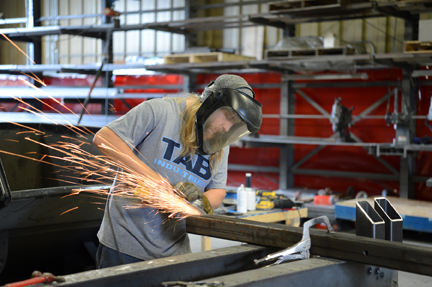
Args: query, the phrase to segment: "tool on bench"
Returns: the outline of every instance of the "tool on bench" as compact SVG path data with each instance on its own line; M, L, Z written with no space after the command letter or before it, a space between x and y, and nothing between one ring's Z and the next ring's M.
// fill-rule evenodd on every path
M56 276L50 273L42 273L39 271L35 271L31 274L33 278L19 282L11 283L4 285L4 287L21 287L34 285L42 283L51 283L55 281L58 282L63 282L65 281L64 277Z
M266 261L277 260L272 264L268 266L270 266L279 264L285 261L297 259L303 259L310 258L310 254L309 250L311 246L310 227L320 223L325 223L327 227L329 233L334 233L334 230L327 216L319 216L321 217L314 218L304 223L303 228L303 233L302 240L296 244L288 248L278 252L270 254L263 258L254 260L255 264L258 264Z
M257 190L256 194L259 199L258 202L256 206L257 209L264 210L276 208L291 208L295 206L295 204L292 200L285 196L276 194L277 193L273 191L269 191Z

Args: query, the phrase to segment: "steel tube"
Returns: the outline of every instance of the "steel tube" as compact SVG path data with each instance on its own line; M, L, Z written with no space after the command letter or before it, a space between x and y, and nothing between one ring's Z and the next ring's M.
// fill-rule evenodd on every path
M388 199L384 197L379 198L374 198L374 208L384 221L385 223L385 238L386 240L402 242L403 240L403 220L401 216L392 205Z
M384 267L397 270L432 276L432 248L423 247L407 244L364 237L357 237L349 234L341 233L329 234L321 230L311 230L310 234L312 246L310 250L311 254L344 260ZM191 233L237 241L266 246L285 248L297 243L301 240L303 230L300 228L278 224L253 222L247 220L226 218L226 216L208 215L204 216L187 218L187 231Z
M363 201L358 201L356 204L356 236L364 236L372 238L381 239L385 239L385 223L384 221L373 207L365 200Z

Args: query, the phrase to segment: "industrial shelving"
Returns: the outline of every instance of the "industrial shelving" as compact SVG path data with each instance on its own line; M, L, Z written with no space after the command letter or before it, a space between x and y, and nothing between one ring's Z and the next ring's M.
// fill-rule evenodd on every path
M429 147L419 147L415 145L394 146L390 144L360 143L342 143L335 141L335 137L326 140L302 139L292 135L293 122L296 117L292 103L295 92L304 87L343 86L365 86L369 85L397 87L404 91L402 94L410 94L414 88L411 79L430 74L422 70L416 70L416 66L432 63L432 53L416 54L397 53L381 54L328 55L319 57L306 57L281 60L250 60L229 62L192 63L151 65L137 64L111 64L112 48L101 71L111 73L116 69L142 68L157 72L180 74L185 76L184 90L195 90L202 88L195 85L194 77L201 72L211 72L220 73L229 71L246 72L275 71L281 73L282 83L262 86L281 89L281 129L280 136L261 136L257 138L247 138L242 141L248 146L278 146L281 150L280 169L231 165L230 169L244 170L244 168L279 172L280 181L279 186L283 190L293 186L293 167L299 166L293 160L293 144L330 145L351 145L369 149L376 157L388 151L401 155L401 172L393 171L387 178L400 179L401 197L412 197L413 179L410 168L413 158L410 151L420 149L429 151ZM111 36L113 32L149 29L170 32L185 35L190 47L193 43L193 34L200 31L222 29L251 27L265 25L282 29L285 36L293 36L293 24L353 19L384 16L392 16L404 19L406 29L405 38L410 41L416 37L415 29L418 25L418 14L432 11L432 5L427 1L411 1L363 2L353 1L345 6L335 5L326 5L302 8L278 9L266 13L232 16L193 18L178 21L147 23L143 25L131 25L117 26L109 21L102 25L60 26L45 26L26 28L0 29L0 32L15 41L33 42L35 38L50 35L76 35L104 39L109 50ZM355 63L359 69L371 69L396 66L405 70L403 82L382 82L322 83L318 82L296 83L293 73L302 63L329 62L344 61ZM25 66L0 66L0 73L11 74L31 71L37 74L48 71L90 74L95 74L101 65L36 65ZM106 91L95 92L92 98L109 99L120 96L126 96L121 90L129 87L113 87L108 82L105 86ZM235 4L206 5L208 9L222 7ZM432 85L430 81L417 81L416 86ZM130 97L157 97L158 95L134 94ZM346 176L372 176L367 174L353 173ZM21 94L27 94L29 88L19 88ZM179 90L179 85L171 88ZM184 10L191 10L188 5ZM81 97L87 96L83 91ZM146 88L142 86L134 88ZM64 93L58 90L58 94Z

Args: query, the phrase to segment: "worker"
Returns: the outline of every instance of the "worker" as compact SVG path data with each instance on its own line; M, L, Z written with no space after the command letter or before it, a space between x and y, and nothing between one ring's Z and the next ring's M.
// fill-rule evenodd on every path
M261 104L255 100L255 94L247 82L241 76L225 74L220 76L206 87L201 95L191 93L184 97L154 99L143 102L118 119L99 130L93 139L94 143L104 155L138 173L157 180L163 176L170 188L179 189L189 201L209 214L220 205L226 194L227 166L229 144L250 133L258 131L261 125L262 117ZM125 208L128 199L120 197L107 201L104 216L98 233L99 245L96 256L96 268L101 268L183 254L192 252L186 230L186 221L169 218L167 213L159 212L152 207L134 208ZM110 193L114 195L117 187L114 180Z

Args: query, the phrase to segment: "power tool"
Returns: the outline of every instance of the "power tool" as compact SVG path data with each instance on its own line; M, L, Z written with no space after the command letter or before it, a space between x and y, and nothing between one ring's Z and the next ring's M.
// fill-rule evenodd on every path
M283 195L279 195L274 191L256 190L256 194L259 199L256 208L260 210L264 210L276 208L291 208L295 206L295 204L292 200L287 197Z

